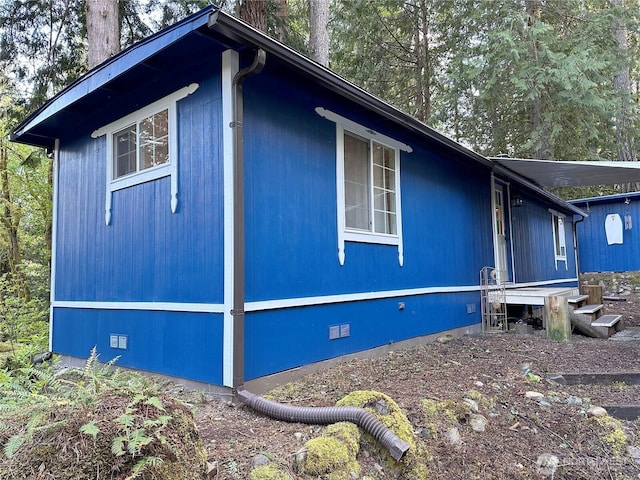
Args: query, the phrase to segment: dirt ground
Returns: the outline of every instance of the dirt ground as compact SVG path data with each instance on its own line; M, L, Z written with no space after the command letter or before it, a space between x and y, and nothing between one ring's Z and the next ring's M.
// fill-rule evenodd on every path
M640 448L640 420L606 424L587 415L588 407L640 404L640 386L619 382L608 385L564 385L548 379L553 373L640 372L640 342L617 342L574 335L570 342L552 342L539 335L506 334L473 335L390 353L384 358L351 360L279 388L269 393L273 399L292 405L309 406L331 406L350 392L357 390L374 390L386 393L398 403L411 422L417 442L426 449L430 457L426 462L430 479L640 479ZM323 427L279 422L255 413L245 406L234 406L201 396L193 398L198 429L215 469L210 476L216 479L248 479L257 455L269 458L286 471L292 480L318 478L296 473L295 453L310 439L321 435ZM427 435L429 422L424 413L423 399L461 401L471 397L480 398L479 413L487 419L486 431L476 432L461 418L458 424L459 442L444 434ZM607 311L625 315L630 326L640 326L640 291L633 290L625 295L626 301L611 302ZM359 453L360 473L354 479L382 479L394 477L366 448ZM543 454L552 455L558 462L554 475L545 472L540 463ZM545 396L535 399L532 390Z

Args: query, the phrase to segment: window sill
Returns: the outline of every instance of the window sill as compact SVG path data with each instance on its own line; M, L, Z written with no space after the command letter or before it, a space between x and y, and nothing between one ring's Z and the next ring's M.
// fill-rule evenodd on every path
M394 245L396 246L400 244L400 238L396 235L377 234L363 231L345 230L343 239L349 241L363 243L368 243L388 245Z
M110 186L110 191L115 191L151 181L171 175L172 171L171 165L169 163L161 165L144 170L141 172L132 173L118 178L111 181Z

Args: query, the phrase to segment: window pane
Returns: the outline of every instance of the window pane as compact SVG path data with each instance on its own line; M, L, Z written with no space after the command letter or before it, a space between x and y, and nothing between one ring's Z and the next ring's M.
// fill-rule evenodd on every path
M347 228L351 228L371 231L370 222L369 163L369 142L365 140L345 132L344 140L345 202L345 224Z
M133 125L118 132L113 135L114 165L114 171L113 176L116 178L132 173L136 171L136 126Z
M140 122L140 153L141 169L145 169L168 162L168 109L146 118Z
M373 230L377 233L396 234L396 218L395 213L396 209L395 198L395 150L374 142L373 165L374 199L374 226Z

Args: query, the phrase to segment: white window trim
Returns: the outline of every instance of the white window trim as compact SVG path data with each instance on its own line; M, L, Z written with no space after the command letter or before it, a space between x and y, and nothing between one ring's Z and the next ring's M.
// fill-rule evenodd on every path
M344 265L345 259L345 241L389 245L394 245L398 247L398 257L399 265L402 266L404 261L403 250L400 174L400 150L410 153L414 150L407 145L321 107L317 107L315 111L322 117L334 122L336 126L336 179L337 201L338 251L338 258L340 265ZM397 235L368 232L346 228L344 205L345 201L344 178L344 134L345 130L389 147L395 149L395 163L396 223Z
M109 225L111 221L112 193L115 191L168 176L171 180L171 193L170 204L172 213L176 212L178 204L178 164L177 119L176 102L198 90L199 84L193 83L167 96L117 120L94 131L91 136L95 139L106 135L106 170L105 224ZM116 132L164 109L168 109L169 133L169 161L165 164L160 165L113 179L113 147L112 136Z
M563 214L551 209L548 209L552 216L552 224L553 242L555 265L557 271L558 267L558 262L565 262L565 267L568 271L567 251L566 240L566 232L565 228L566 216ZM555 221L555 217L562 218L563 221L561 227L563 235L559 238L561 248L564 247L565 256L558 255L556 251L556 244Z

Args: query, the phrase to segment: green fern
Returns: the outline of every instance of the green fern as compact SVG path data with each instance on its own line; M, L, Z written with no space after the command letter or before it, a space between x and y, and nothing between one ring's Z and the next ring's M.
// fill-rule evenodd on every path
M95 440L98 434L102 430L96 425L94 420L91 420L91 421L85 424L80 427L80 432L87 435L91 435L94 439Z
M138 461L134 466L132 470L132 474L128 476L125 480L133 480L141 476L145 472L147 468L152 467L157 467L164 463L164 460L158 457L152 456L147 456Z
M21 432L21 433L12 436L7 442L4 447L4 453L6 457L10 459L14 456L17 451L25 442L27 438L26 434Z

